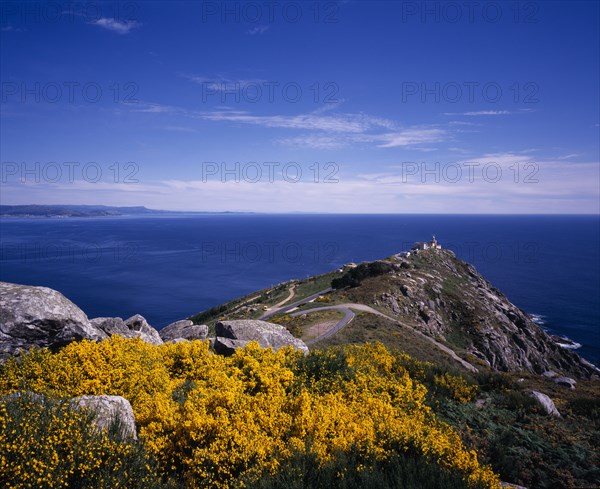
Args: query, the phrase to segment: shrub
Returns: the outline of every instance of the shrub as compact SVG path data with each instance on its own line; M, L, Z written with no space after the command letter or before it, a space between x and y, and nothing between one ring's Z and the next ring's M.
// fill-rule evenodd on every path
M306 460L324 470L321 475L334 487L342 487L348 481L384 480L398 468L429 464L433 481L447 473L475 487L498 488L498 479L489 468L480 466L475 452L467 450L455 431L437 418L425 402L428 389L404 367L409 363L405 357L393 355L381 344L341 347L305 355L289 347L276 351L261 348L254 341L228 358L210 353L207 342L183 342L153 346L136 339L113 338L99 343L87 342L72 343L58 353L34 352L3 366L0 378L0 395L23 389L72 396L87 394L117 394L131 400L141 439L149 453L157 459L162 476L175 476L189 488L231 488L245 485L293 470L295 454L308 451ZM49 437L44 443L53 454L61 445L60 438ZM118 446L111 446L116 458L109 460L116 465L128 455ZM350 474L355 459L366 467L364 473ZM418 461L413 463L402 458L408 453Z
M596 420L600 420L600 399L596 398L576 398L569 401L569 407L573 413L578 415L587 417Z
M356 267L351 269L338 278L332 280L331 285L332 288L337 289L348 287L355 287L360 285L363 280L369 277L376 277L390 272L394 270L393 265L389 263L380 261L365 263L361 264Z
M478 390L478 386L467 383L461 376L455 376L445 373L442 375L435 375L435 383L446 390L454 400L462 404L470 402L476 394Z
M81 409L73 409L67 400L57 400L41 395L23 394L10 396L0 403L0 481L5 488L56 488L60 487L95 488L111 489L115 487L147 489L173 487L172 483L164 484L157 475L156 463L146 452L142 444L121 439L120 428L117 421L107 430L100 432L94 423L94 413Z
M320 465L308 446L305 451L294 453L280 468L275 474L267 474L250 484L255 489L373 489L464 489L485 487L481 484L470 485L458 474L450 471L414 453L393 454L389 460L382 462L366 459L355 450L336 453L330 462Z

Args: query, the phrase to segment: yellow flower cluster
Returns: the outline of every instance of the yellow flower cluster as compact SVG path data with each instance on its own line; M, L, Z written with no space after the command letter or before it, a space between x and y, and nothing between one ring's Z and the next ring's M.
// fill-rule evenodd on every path
M134 474L128 474L124 463L135 450L135 445L98 432L91 420L92 414L83 409L73 410L67 401L53 401L28 394L0 403L0 482L3 488L12 489L38 488L43 489L82 487L120 487L118 482L125 481L132 475L137 477L136 483L148 488L158 476L146 467Z
M456 432L439 420L425 403L426 389L406 368L407 358L391 354L381 343L312 352L307 358L290 347L273 352L251 343L228 358L210 353L208 342L182 342L153 346L136 339L114 337L101 343L83 342L73 343L58 353L36 352L6 364L0 377L0 395L25 389L61 396L92 394L122 395L132 403L141 438L160 461L164 474L181 474L187 487L229 488L234 480L252 480L266 473L274 474L283 462L299 451L310 450L323 465L337 453L354 451L376 460L386 461L395 453L414 451L429 460L461 473L473 485L481 483L490 488L499 488L499 480L490 468L479 465L476 453L465 448ZM442 381L454 386L459 384L451 378ZM347 470L362 470L358 466Z
M455 376L445 373L442 375L435 375L435 383L448 391L453 399L460 403L465 404L471 401L477 393L478 387L475 385L468 384L462 377Z

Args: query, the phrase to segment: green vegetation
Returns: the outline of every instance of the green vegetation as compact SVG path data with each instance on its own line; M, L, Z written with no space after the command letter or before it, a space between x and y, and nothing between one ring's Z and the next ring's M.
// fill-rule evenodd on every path
M343 318L344 314L340 311L334 310L328 310L326 311L319 311L304 315L292 316L288 314L272 316L269 321L283 326L293 335L298 338L302 338L306 341L317 337L324 332L320 326L324 323L331 325L336 323Z
M453 426L461 433L464 442L475 449L485 462L490 464L502 479L531 488L552 489L571 489L583 487L597 487L600 483L600 420L598 416L600 386L597 381L580 380L576 391L558 387L551 380L531 375L518 376L513 374L488 372L475 375L460 374L469 382L478 386L480 403L460 403L445 395L436 395L435 389L430 389L430 405L447 422ZM539 404L526 393L531 389L538 389L549 394L562 414L560 418L546 415ZM430 381L424 380L425 385L430 385Z
M298 283L296 290L296 294L292 301L296 301L301 300L325 289L330 288L332 280L340 275L338 271L324 274L311 277Z
M371 277L376 277L390 272L394 269L394 265L388 262L380 261L374 261L376 262L363 263L345 272L342 276L331 281L331 287L335 289L339 289L347 287L356 287L360 285L364 279Z
M483 488L484 484L475 484L470 486L462 478L438 465L425 460L413 453L396 454L384 463L373 460L366 460L358 454L356 450L336 453L334 459L324 465L319 465L313 454L302 452L295 453L275 476L267 476L252 483L252 488L263 489L397 489L454 489ZM363 467L362 471L352 471L351 467Z
M380 342L395 350L405 353L421 360L440 364L452 368L461 368L461 365L444 352L409 328L403 327L396 323L385 318L366 312L357 312L354 319L334 336L314 345L314 348L327 348L331 346L340 346L346 344L364 344L370 342Z

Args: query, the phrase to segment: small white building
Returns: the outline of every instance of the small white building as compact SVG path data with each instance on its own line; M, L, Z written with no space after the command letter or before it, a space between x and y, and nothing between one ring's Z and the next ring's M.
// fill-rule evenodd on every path
M429 242L416 242L412 248L412 250L419 250L436 249L440 249L442 248L440 244L438 242L434 234L431 241Z

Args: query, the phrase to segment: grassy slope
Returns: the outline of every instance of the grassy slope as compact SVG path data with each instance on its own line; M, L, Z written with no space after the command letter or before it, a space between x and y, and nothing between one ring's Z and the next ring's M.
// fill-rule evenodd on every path
M344 328L332 337L314 346L314 348L321 349L336 345L353 344L360 344L378 341L384 344L388 347L410 355L420 360L434 362L452 368L461 369L460 365L444 352L432 346L432 344L407 328L403 328L395 323L386 319L367 312L358 312L353 320Z

